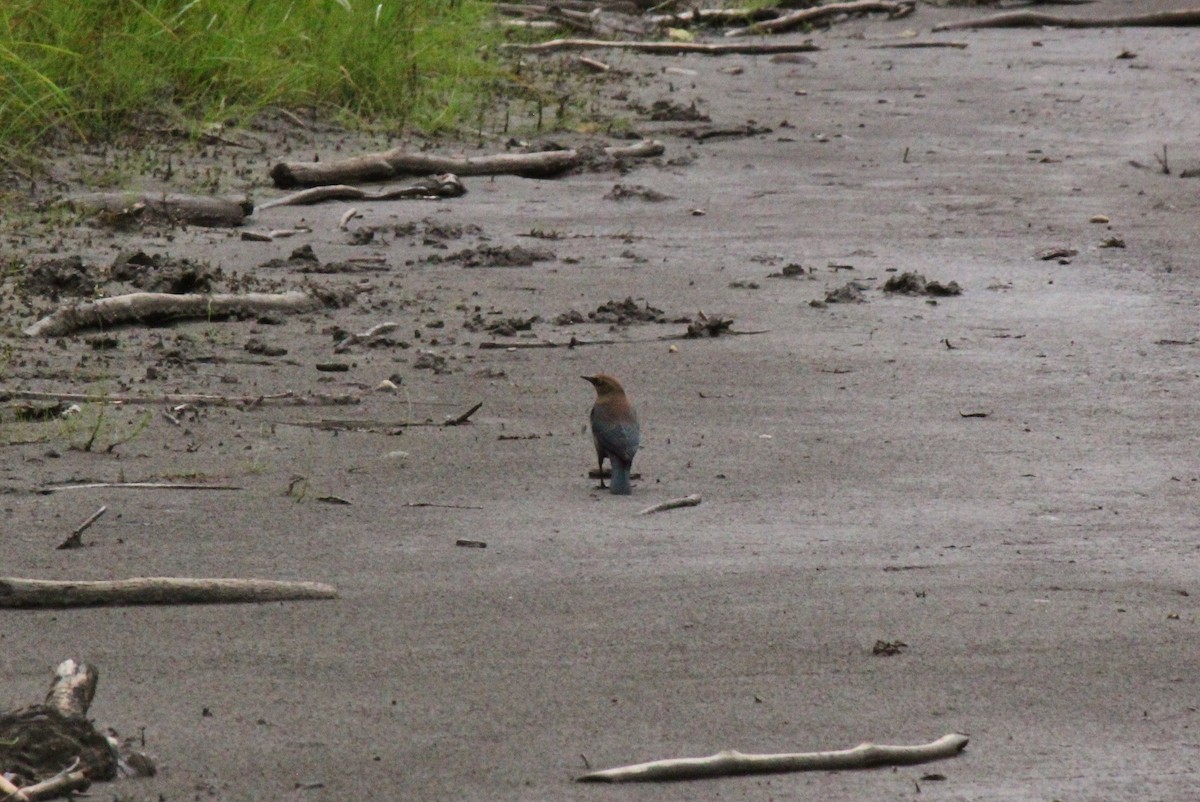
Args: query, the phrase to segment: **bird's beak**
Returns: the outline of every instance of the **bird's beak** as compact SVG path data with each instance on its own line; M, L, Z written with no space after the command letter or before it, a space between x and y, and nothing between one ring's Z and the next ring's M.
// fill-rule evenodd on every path
M595 378L590 376L581 376L580 378L585 379L583 380L587 381L592 384L595 385Z

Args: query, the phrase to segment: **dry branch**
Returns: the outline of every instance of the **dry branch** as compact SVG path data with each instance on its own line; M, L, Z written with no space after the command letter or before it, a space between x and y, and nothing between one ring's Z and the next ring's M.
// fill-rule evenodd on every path
M56 400L75 403L138 404L186 404L210 406L258 407L268 405L297 406L334 406L359 404L361 400L357 395L333 395L327 394L297 395L291 391L253 396L227 396L204 394L166 394L155 396L104 395L64 392L18 391L0 391L0 402L17 398L33 400Z
M15 578L0 578L0 608L55 608L102 605L234 603L327 599L336 598L337 592L333 586L316 582L282 581L253 579L151 577L106 581L64 581Z
M1176 27L1200 25L1200 8L1187 9L1127 16L1086 18L1064 17L1025 11L1004 13L979 19L938 24L932 30L940 31L985 28L1055 27L1068 28L1151 27Z
M460 197L467 191L457 176L449 172L435 176L431 176L413 185L374 192L343 184L323 185L304 190L261 204L259 210L288 205L310 205L329 200L351 200L384 201L402 199L430 200ZM343 220L342 229L348 220Z
M342 353L352 346L361 342L369 340L394 330L399 327L400 323L392 321L382 323L378 324L363 332L349 334L335 345L333 349L334 353Z
M95 192L73 195L63 200L61 204L86 214L99 214L114 222L129 219L151 218L194 225L220 227L234 227L242 225L245 216L253 212L254 204L246 199L229 199L173 193L150 193L138 194L122 192Z
M902 0L898 2L891 2L887 0L853 0L849 2L835 3L798 10L775 19L756 23L746 27L728 30L725 35L731 37L785 32L830 16L846 13L886 12L890 18L895 19L907 16L915 10L915 0Z
M706 9L691 9L674 14L662 14L652 15L647 19L652 23L661 27L679 27L692 24L712 24L757 22L778 18L782 12L775 8L708 8Z
M102 328L137 322L156 322L185 318L215 319L233 316L257 317L269 312L284 314L292 314L312 311L321 307L321 301L304 292L291 291L282 293L206 294L179 294L140 292L105 298L90 302L65 306L27 327L23 333L27 336L58 337L91 328Z
M576 149L553 150L534 153L508 153L470 157L453 157L424 153L413 153L397 148L388 151L364 155L328 163L314 162L279 162L271 169L270 174L277 188L306 187L323 187L327 185L385 181L404 175L420 175L450 173L459 176L510 174L534 178L554 177L583 164L588 156ZM661 142L644 140L634 145L604 148L608 156L633 158L659 156L665 150Z
M512 44L505 47L536 53L566 50L597 49L605 48L630 50L651 55L670 55L687 54L716 55L739 54L764 55L786 53L819 51L820 47L809 41L800 43L742 44L712 44L694 43L614 41L590 39L557 39L537 44L524 45Z
M698 494L691 494L687 496L659 503L646 508L640 511L639 515L646 515L664 511L686 507L697 506L702 502L702 497Z
M700 758L667 759L593 772L576 779L581 782L642 782L687 780L744 774L831 770L862 769L888 765L909 765L951 757L960 753L970 741L967 735L952 733L926 744L909 746L863 743L852 749L822 752L770 754L746 754L731 750Z

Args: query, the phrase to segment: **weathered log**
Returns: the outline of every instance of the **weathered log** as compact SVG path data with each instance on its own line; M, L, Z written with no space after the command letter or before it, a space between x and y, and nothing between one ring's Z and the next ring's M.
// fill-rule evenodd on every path
M853 13L885 12L893 19L904 17L912 13L915 8L915 0L902 0L898 3L887 0L853 0L849 2L833 3L795 11L771 20L762 21L742 28L731 29L724 34L731 37L785 32L830 16Z
M253 211L255 205L246 198L232 199L176 193L93 192L73 195L61 200L61 204L87 214L100 214L117 223L124 219L140 219L149 218L194 225L217 227L236 227L242 225L245 217Z
M1065 28L1155 27L1180 27L1200 25L1200 8L1178 10L1127 16L1085 18L1061 17L1042 13L1025 11L1004 13L979 19L945 23L934 26L933 31L941 31L986 28L1058 27Z
M753 43L737 44L719 43L715 44L668 42L613 41L592 39L557 39L537 44L508 44L503 47L536 53L570 50L601 49L622 49L653 55L699 54L715 56L733 54L767 55L774 54L817 51L821 48L809 41L798 43Z
M426 153L415 153L397 148L388 151L358 156L332 162L281 162L272 167L270 175L277 188L318 187L328 185L386 181L404 175L453 174L459 176L509 174L532 178L551 178L582 165L587 158L585 153L575 149L556 150L530 153L507 153L470 157L452 157ZM630 146L604 148L604 152L609 156L634 158L660 155L665 148L658 142L646 140Z
M184 318L221 319L233 316L259 316L267 312L293 314L311 311L321 307L321 301L300 290L281 293L205 294L135 293L110 297L80 304L67 305L23 330L26 336L57 337L92 328L107 327L137 322L157 322Z
M305 581L281 581L257 579L152 577L98 581L75 581L41 580L8 577L0 579L0 608L56 608L103 605L178 604L217 604L329 599L338 597L336 589L331 585Z
M578 782L641 782L690 780L743 774L862 769L888 765L909 765L956 756L967 746L969 739L965 734L951 733L927 744L915 745L880 745L865 743L851 749L825 752L771 754L746 754L731 750L700 758L667 759L588 773L577 778Z

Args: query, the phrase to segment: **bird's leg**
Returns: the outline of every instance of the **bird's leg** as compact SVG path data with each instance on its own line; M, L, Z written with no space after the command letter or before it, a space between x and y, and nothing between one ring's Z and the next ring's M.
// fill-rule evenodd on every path
M604 462L604 458L601 454L598 459L598 463L599 467L598 471L599 481L600 482L599 487L600 489L604 489L607 487L604 482L603 469Z

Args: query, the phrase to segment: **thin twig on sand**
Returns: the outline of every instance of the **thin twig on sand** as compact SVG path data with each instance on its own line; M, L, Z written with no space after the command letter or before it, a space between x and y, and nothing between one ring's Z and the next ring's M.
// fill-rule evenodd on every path
M0 608L55 608L103 605L235 603L329 599L336 598L337 592L333 586L321 583L302 581L282 581L258 579L150 577L105 581L74 581L40 580L8 577L0 579Z
M61 543L55 549L62 550L82 547L82 534L97 520L107 511L107 506L101 506L97 511L90 516L79 526Z

